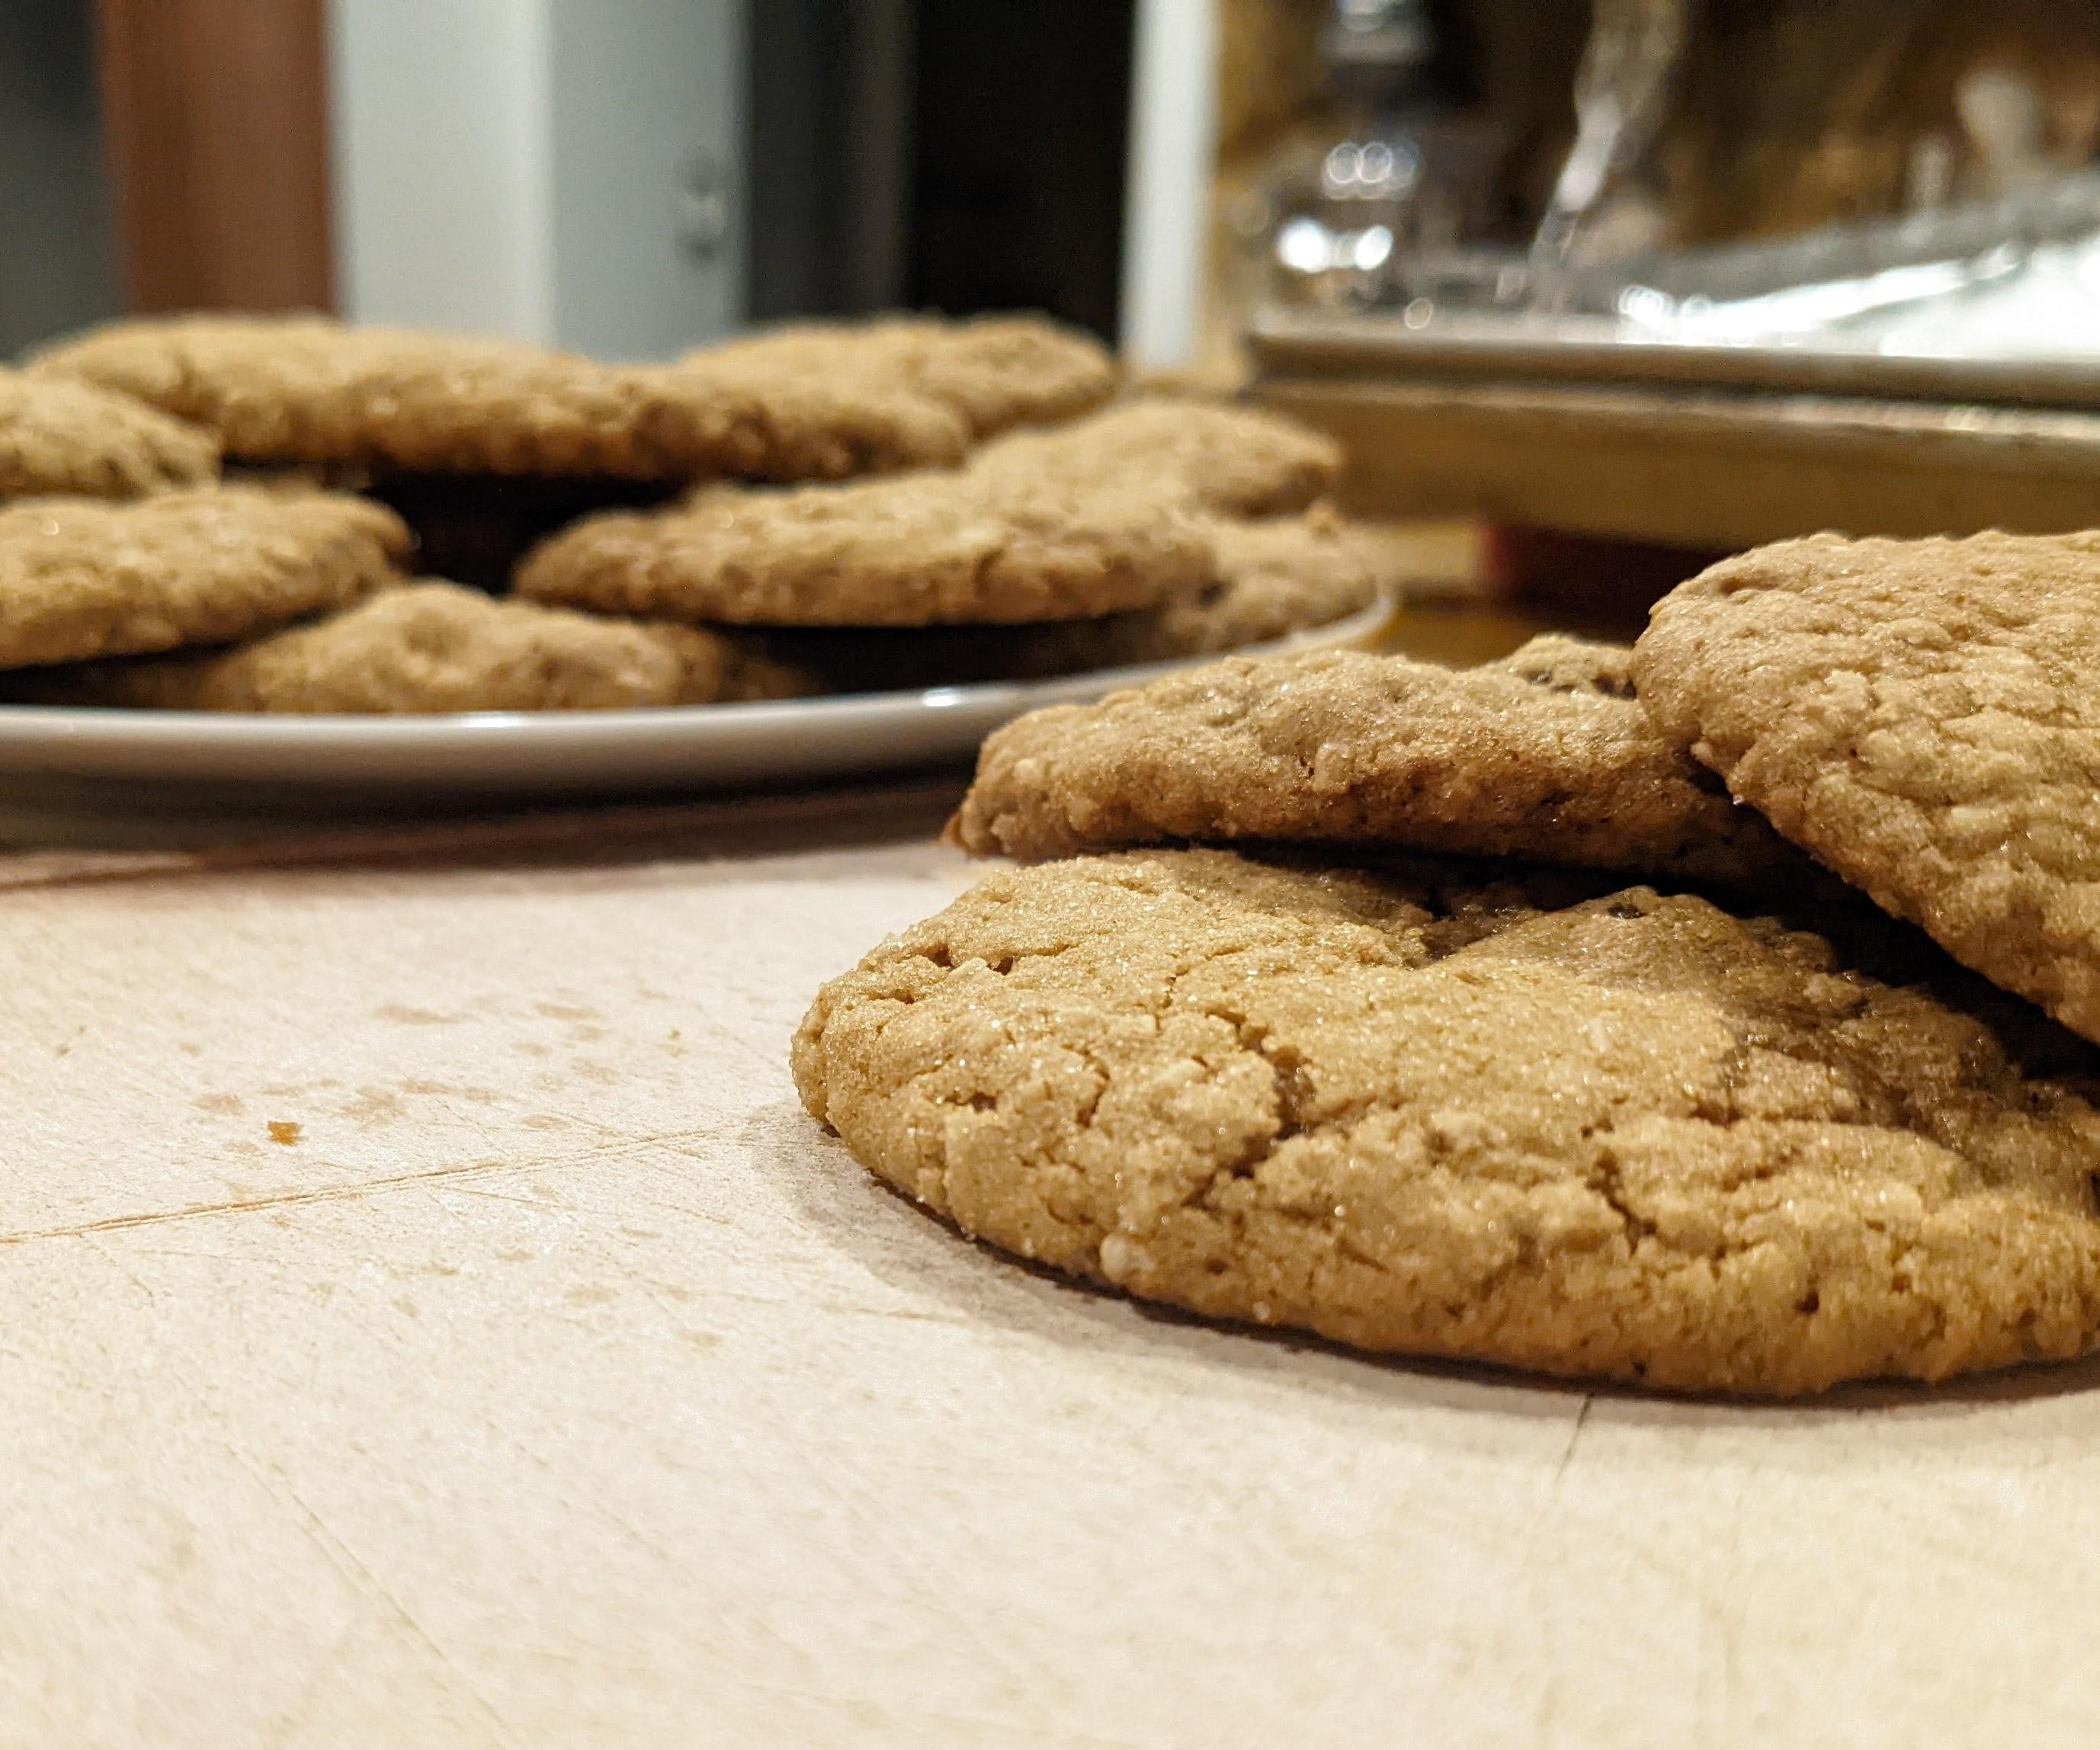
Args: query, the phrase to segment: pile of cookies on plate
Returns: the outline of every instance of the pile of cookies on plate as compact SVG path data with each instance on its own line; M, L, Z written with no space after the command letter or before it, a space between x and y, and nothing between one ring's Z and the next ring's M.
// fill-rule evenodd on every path
M723 702L1055 673L1233 649L1348 618L1378 596L1373 559L1322 501L1341 464L1330 441L1249 410L1118 396L1112 362L1096 342L1036 319L908 320L778 330L654 367L611 366L514 342L357 328L316 318L177 318L121 323L49 346L0 377L0 682L16 702L302 713L610 708Z
M1027 1260L1197 1313L1304 1330L1372 1351L1459 1358L1679 1390L1796 1395L1858 1378L1919 1378L2082 1353L2100 1331L2100 536L1799 540L1731 558L1674 591L1631 650L1549 637L1471 672L1353 651L1221 663L1017 721L991 736L950 835L969 852L1019 858L824 989L794 1043L804 1101L870 1169L964 1230Z

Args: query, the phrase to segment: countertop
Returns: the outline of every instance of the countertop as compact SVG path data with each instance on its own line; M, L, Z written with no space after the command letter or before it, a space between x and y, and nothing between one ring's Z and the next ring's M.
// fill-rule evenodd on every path
M817 985L973 879L933 836L954 784L157 853L43 853L0 866L7 1170L0 1177L0 1743L25 1746L1244 1745L2090 1744L2100 1726L2089 1612L2100 1579L2100 1361L1941 1389L1862 1388L1791 1408L1588 1392L1478 1369L1373 1362L1318 1345L1171 1318L1012 1266L879 1188L801 1113L786 1073L786 1042Z

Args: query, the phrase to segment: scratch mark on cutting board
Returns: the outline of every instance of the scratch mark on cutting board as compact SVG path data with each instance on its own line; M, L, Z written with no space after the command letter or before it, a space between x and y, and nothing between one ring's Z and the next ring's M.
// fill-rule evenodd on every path
M232 1439L222 1424L222 1441L227 1452L269 1496L292 1514L302 1532L327 1563L392 1627L403 1641L430 1659L455 1692L466 1699L483 1717L495 1741L514 1750L521 1750L520 1744L486 1696L458 1667L443 1646L298 1492L280 1467L263 1462Z
M12 1245L46 1240L68 1239L224 1215L254 1213L281 1207L351 1201L435 1181L471 1178L518 1169L513 1162L487 1162L382 1178L355 1184L338 1185L279 1193L252 1199L223 1201L164 1210L110 1217L69 1226L17 1232L0 1236L0 1245Z
M258 1481L297 1513L309 1537L355 1589L380 1610L409 1642L420 1647L444 1673L460 1693L473 1704L499 1742L514 1749L520 1742L507 1728L491 1703L452 1660L444 1647L398 1597L390 1591L272 1466L258 1475Z
M489 1701L456 1664L443 1645L298 1494L280 1466L266 1463L236 1439L227 1419L181 1367L170 1369L185 1395L215 1430L222 1448L280 1507L289 1510L304 1536L329 1565L392 1626L405 1642L430 1656L455 1690L466 1698L483 1717L495 1741L511 1750L523 1749ZM157 1309L157 1297L145 1278L118 1256L98 1245L93 1248L104 1263L129 1281L150 1308Z
M84 1223L0 1234L0 1247L41 1241L79 1238L97 1234L296 1206L351 1201L387 1195L398 1191L514 1173L558 1171L666 1146L676 1148L681 1142L709 1133L703 1129L632 1138L615 1144L589 1147L573 1154L510 1160L491 1160L245 1199L225 1200L162 1210L108 1217Z
M1552 1484L1557 1488L1569 1466L1595 1400L1593 1395L1586 1395L1580 1407L1566 1445L1554 1472Z

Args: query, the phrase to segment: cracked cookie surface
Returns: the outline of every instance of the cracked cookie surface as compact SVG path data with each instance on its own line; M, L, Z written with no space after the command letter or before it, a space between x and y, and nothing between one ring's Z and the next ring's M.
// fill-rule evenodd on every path
M1785 835L1992 980L2032 998L2086 1037L2100 1039L2100 534L2024 537L1992 533L1957 540L1846 540L1826 535L1754 550L1715 566L1664 598L1635 650L1643 701L1663 733L1689 748Z
M805 677L701 628L603 619L498 598L435 580L384 590L345 611L227 650L70 665L28 672L9 690L11 696L33 703L231 712L395 714L464 712L627 709L789 696L810 689Z
M1558 637L1539 638L1502 663L1458 671L1398 657L1342 650L1264 659L1229 659L1083 705L1046 707L995 731L982 749L977 778L950 831L965 849L1031 859L1161 841L1293 840L1497 855L1737 883L1809 877L1808 863L1654 730L1630 692L1625 650Z
M296 488L215 487L162 492L126 504L74 497L30 500L0 510L0 668L233 641L305 615L341 606L395 579L395 562L411 545L408 529L390 510L360 497Z
M1824 938L1642 888L1583 899L1571 876L1490 880L1453 866L1377 874L1315 871L1199 851L1132 853L1001 871L827 985L796 1037L792 1066L805 1104L873 1171L973 1234L1039 1263L1203 1314L1304 1329L1366 1349L1449 1356L1677 1388L1793 1394L1864 1376L1921 1377L2083 1351L2100 1327L2100 1116L2086 1103L2095 1054L2036 1013L1974 983L1917 936L1888 925L1897 985L1855 968Z

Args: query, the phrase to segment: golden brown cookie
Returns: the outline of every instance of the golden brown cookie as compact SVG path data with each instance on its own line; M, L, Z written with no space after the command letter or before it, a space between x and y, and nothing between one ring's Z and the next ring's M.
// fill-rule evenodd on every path
M991 483L966 470L772 493L721 490L664 513L614 513L585 519L542 544L517 568L514 588L525 597L600 611L697 621L770 625L902 625L1046 620L1100 615L1200 593L1215 576L1212 545L1189 517L1143 488L1074 487L1057 481Z
M1124 407L1047 432L1017 432L986 445L960 470L785 491L710 490L668 511L589 518L548 541L519 566L515 586L529 597L602 611L738 624L868 627L1050 621L1098 616L1195 597L1221 581L1214 547L1196 521L1203 511L1290 508L1335 472L1331 445L1267 417L1194 403Z
M1079 421L1046 431L1016 433L977 453L971 465L989 477L1020 480L1058 479L1087 484L1145 482L1160 495L1184 497L1202 509L1228 516L1264 516L1304 509L1328 494L1339 478L1343 456L1333 440L1277 416L1243 407L1193 399L1154 399L1128 401Z
M1629 700L1637 697L1632 675L1632 647L1599 642L1564 634L1551 633L1538 636L1491 667L1514 674L1531 685L1548 691Z
M950 835L971 852L1033 859L1158 841L1290 840L1494 855L1736 883L1808 877L1809 866L1654 730L1622 687L1624 651L1557 637L1537 641L1504 663L1464 672L1396 657L1339 650L1258 660L1232 658L1081 706L1054 706L1018 719L990 736Z
M0 510L0 668L170 650L183 645L228 642L315 612L342 606L395 578L394 562L410 545L407 529L390 510L360 497L293 488L215 487L172 491L122 505L78 498L31 499Z
M682 364L699 370L754 373L775 380L818 386L847 381L871 392L930 403L963 419L973 437L986 438L1017 425L1056 422L1074 417L1106 401L1115 388L1116 371L1107 350L1092 337L1035 316L947 320L897 317L858 324L794 324L689 355Z
M706 373L680 367L615 367L509 339L343 325L320 317L193 317L147 319L112 324L42 350L30 364L38 377L80 379L131 395L219 434L228 456L249 461L461 474L681 481L721 474L771 479L829 478L899 466L953 464L968 436L960 417L938 404L870 393L846 381L771 380L761 372Z
M788 696L809 689L803 677L726 639L692 627L642 624L505 601L448 582L424 581L385 590L342 612L229 649L76 664L29 672L18 677L11 695L20 702L233 712L385 714L621 709Z
M1797 1394L1868 1376L1922 1378L2082 1352L2100 1329L2100 1116L2088 1102L2094 1056L2030 1009L1996 1003L1912 933L1904 985L1870 976L1824 938L1639 887L1576 903L1535 879L1481 887L1446 869L1390 877L1267 865L1208 850L1128 854L1002 871L825 987L796 1038L792 1065L805 1104L872 1170L963 1228L1023 1258L1204 1315L1305 1329L1369 1350L1466 1358L1683 1390Z
M131 397L85 384L39 378L0 367L0 499L51 494L126 499L164 487L198 485L215 478L218 470L218 444L210 433L173 418Z
M1661 731L1712 767L1780 831L1896 914L1921 924L1958 959L2091 1038L2100 1038L2100 534L2033 538L1990 534L1960 540L1847 540L1828 535L1762 549L1717 565L1665 597L1635 651L1643 699Z
M1006 627L937 627L891 629L779 631L765 635L766 647L782 659L823 674L831 691L851 692L930 687L1004 679L1037 678L1210 654L1263 643L1340 619L1368 606L1379 593L1379 576L1348 525L1322 506L1303 516L1255 522L1206 522L1216 556L1218 576L1199 595L1152 609L1056 624Z

